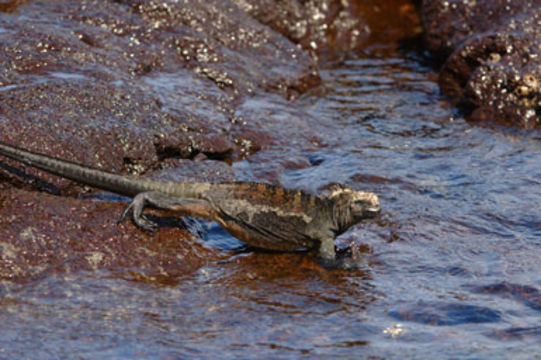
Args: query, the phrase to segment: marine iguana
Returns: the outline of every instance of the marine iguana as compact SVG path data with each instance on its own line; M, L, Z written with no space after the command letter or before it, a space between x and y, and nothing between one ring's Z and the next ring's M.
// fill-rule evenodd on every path
M140 228L152 231L158 226L143 215L144 208L148 206L186 216L200 217L215 221L235 237L248 244L263 249L286 251L316 249L321 258L329 260L335 259L334 238L361 220L373 217L379 213L380 207L377 195L373 193L353 190L336 184L328 194L317 196L298 190L289 190L281 187L261 183L241 182L207 183L169 182L119 175L87 167L82 165L14 147L0 142L0 155L65 178L90 186L133 198L121 216L120 221L124 220L127 214L132 211L133 221Z

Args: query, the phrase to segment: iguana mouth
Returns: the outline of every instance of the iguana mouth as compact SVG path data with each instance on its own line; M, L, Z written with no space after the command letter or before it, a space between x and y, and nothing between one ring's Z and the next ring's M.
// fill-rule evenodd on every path
M381 210L381 208L378 204L378 206L371 207L366 209L367 215L371 216L375 216L379 214Z

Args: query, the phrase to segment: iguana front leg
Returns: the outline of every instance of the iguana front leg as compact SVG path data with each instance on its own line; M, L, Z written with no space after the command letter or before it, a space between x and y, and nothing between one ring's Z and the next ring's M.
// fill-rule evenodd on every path
M213 219L215 211L208 201L201 199L191 199L172 197L159 192L144 192L136 195L123 212L118 222L122 222L130 211L133 210L133 220L138 227L148 231L154 231L157 227L156 223L147 219L142 212L147 205L157 209L175 212L181 216L192 216Z
M334 238L332 235L328 235L321 240L318 252L319 257L323 259L324 260L335 260L336 255L335 251L334 242Z

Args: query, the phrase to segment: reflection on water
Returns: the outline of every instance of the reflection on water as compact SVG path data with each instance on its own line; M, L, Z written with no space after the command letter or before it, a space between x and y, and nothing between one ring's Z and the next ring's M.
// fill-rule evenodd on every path
M204 236L212 248L228 254L222 261L211 263L186 277L171 279L166 284L136 280L130 275L138 269L122 269L117 273L82 273L42 279L31 284L19 285L8 283L0 284L1 321L0 357L54 358L76 353L83 358L215 358L260 357L273 358L326 357L455 358L529 358L538 353L540 313L541 213L541 146L539 135L466 123L440 98L432 71L410 58L370 55L322 72L325 86L299 100L313 118L312 128L325 140L325 145L308 149L283 146L258 153L252 158L233 166L239 178L256 178L263 173L288 187L315 191L330 182L343 182L355 188L378 192L384 212L380 218L355 227L336 241L339 248L358 247L364 256L364 265L354 270L325 270L310 255L256 252L238 248L239 244L211 225ZM291 136L285 128L283 137Z

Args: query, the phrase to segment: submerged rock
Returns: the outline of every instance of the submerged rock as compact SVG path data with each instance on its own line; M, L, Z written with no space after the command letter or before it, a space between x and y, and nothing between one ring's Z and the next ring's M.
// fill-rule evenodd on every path
M451 97L458 105L469 113L472 120L493 121L528 129L541 127L541 2L525 0L511 1L463 0L426 0L422 7L422 19L425 30L425 43L429 50L446 59L440 73L439 82L443 92Z

